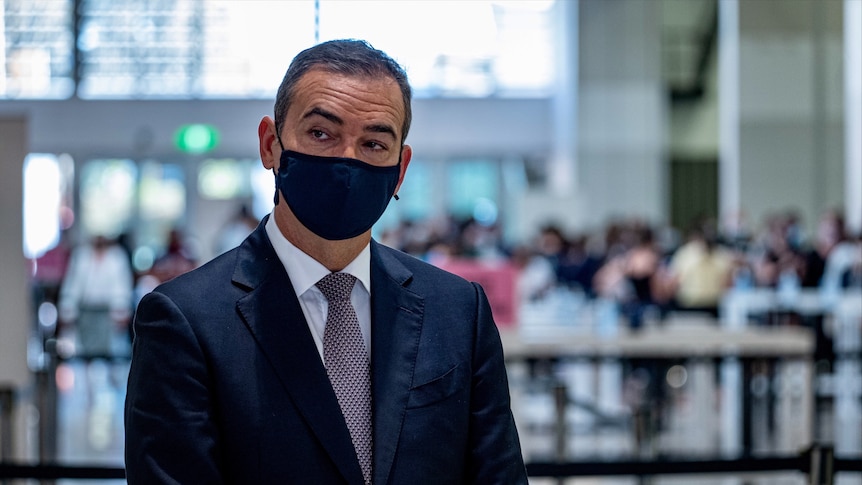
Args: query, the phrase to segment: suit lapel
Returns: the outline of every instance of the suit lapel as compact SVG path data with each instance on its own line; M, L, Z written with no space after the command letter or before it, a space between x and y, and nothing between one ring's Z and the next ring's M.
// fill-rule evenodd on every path
M270 243L264 229L266 218L254 232L240 247L233 282L249 289L249 293L237 301L237 307L262 352L270 363L299 411L343 475L351 482L362 483L362 476L349 433L343 420L331 419L341 412L289 278Z
M372 241L371 251L372 319L372 377L374 436L374 485L386 485L393 462L403 421L417 354L424 309L424 299L405 287L413 274L376 242Z

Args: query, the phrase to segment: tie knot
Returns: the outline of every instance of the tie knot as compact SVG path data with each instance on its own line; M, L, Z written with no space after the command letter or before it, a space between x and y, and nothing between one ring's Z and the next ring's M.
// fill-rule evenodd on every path
M350 297L356 278L348 273L330 273L315 284L330 302L343 301L349 301Z

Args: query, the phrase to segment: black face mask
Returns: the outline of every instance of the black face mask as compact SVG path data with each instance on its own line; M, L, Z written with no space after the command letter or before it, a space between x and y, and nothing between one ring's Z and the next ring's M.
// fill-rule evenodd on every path
M303 225L317 235L327 240L341 240L355 237L369 230L384 212L398 184L401 161L397 165L384 167L372 165L357 159L315 156L287 150L281 153L279 170L275 177L276 188L275 199L277 205L280 192L291 210Z

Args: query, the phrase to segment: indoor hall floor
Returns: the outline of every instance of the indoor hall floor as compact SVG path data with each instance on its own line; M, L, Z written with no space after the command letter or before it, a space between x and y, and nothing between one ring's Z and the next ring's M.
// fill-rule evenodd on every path
M566 458L573 461L637 461L659 456L684 460L709 460L722 458L722 450L728 448L726 423L721 408L727 393L716 384L720 381L715 366L702 362L679 364L667 366L659 372L667 379L679 379L682 372L686 382L677 389L666 391L660 404L643 408L641 412L632 412L631 402L638 402L636 395L647 388L643 368L631 372L618 362L579 362L557 363L553 380L541 379L525 384L512 383L513 409L527 461L553 462L559 451L560 441L556 432L560 421L557 390L562 385L569 401L565 409L566 435L563 444ZM771 397L755 394L752 398L752 435L750 443L755 456L791 456L806 447L815 431L804 418L806 406L812 405L792 382L805 373L804 366L793 362L784 364L772 385L783 389ZM565 479L535 478L529 483L540 485L564 484L595 485L807 485L808 477L798 472L784 472L655 476L642 478L621 476L608 478L584 477ZM862 436L862 403L857 400L843 428L831 409L821 412L819 419L829 430L815 432L821 436L831 436L834 443L850 444L855 451ZM862 473L842 473L835 476L835 485L862 485Z
M70 361L60 365L57 370L58 399L57 408L57 454L59 463L67 465L122 467L124 459L123 407L129 362L113 362L95 361L88 365L80 361ZM59 480L58 485L110 485L126 483L120 480Z
M568 393L571 399L568 407L566 445L570 459L647 459L659 452L685 453L706 458L720 449L724 430L715 410L721 399L721 390L715 386L715 369L705 364L687 366L687 381L678 390L667 393L664 406L647 416L634 417L627 410L638 389L642 389L644 375L628 371L619 364L595 365L591 363L563 363L554 373L557 378L569 384ZM58 420L57 447L58 461L63 464L119 466L123 464L123 405L128 364L95 362L88 369L83 362L72 361L62 364L58 370ZM545 460L553 454L556 441L554 398L547 381L540 377L524 379L523 369L511 368L513 408L519 428L526 460ZM640 479L633 477L594 478L585 477L563 480L536 478L531 480L531 484L625 485L804 485L807 479L799 473L783 472L732 476L704 475L669 476ZM768 435L753 439L753 446L760 452L781 451L796 440L807 439L801 421L792 417L798 410L798 394L791 393L771 404L773 428L760 430ZM836 485L862 485L862 473L838 475ZM119 484L118 480L59 480L60 485ZM766 416L765 402L754 401L754 412ZM862 429L846 429L838 433L862 433ZM786 370L792 375L801 369L791 367Z

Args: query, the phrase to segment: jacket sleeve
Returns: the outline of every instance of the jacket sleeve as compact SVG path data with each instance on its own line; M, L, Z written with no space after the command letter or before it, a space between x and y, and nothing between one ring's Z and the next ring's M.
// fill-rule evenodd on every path
M469 440L469 455L463 483L524 484L528 483L518 435L511 410L510 397L501 340L485 293L478 284L473 283L477 296L478 305L475 344L473 352L473 370L470 411Z
M135 338L125 406L125 462L128 483L203 484L224 482L219 466L220 448L215 420L215 409L211 393L212 387L203 350L186 318L172 300L163 294L154 291L143 298L138 308L135 321Z

